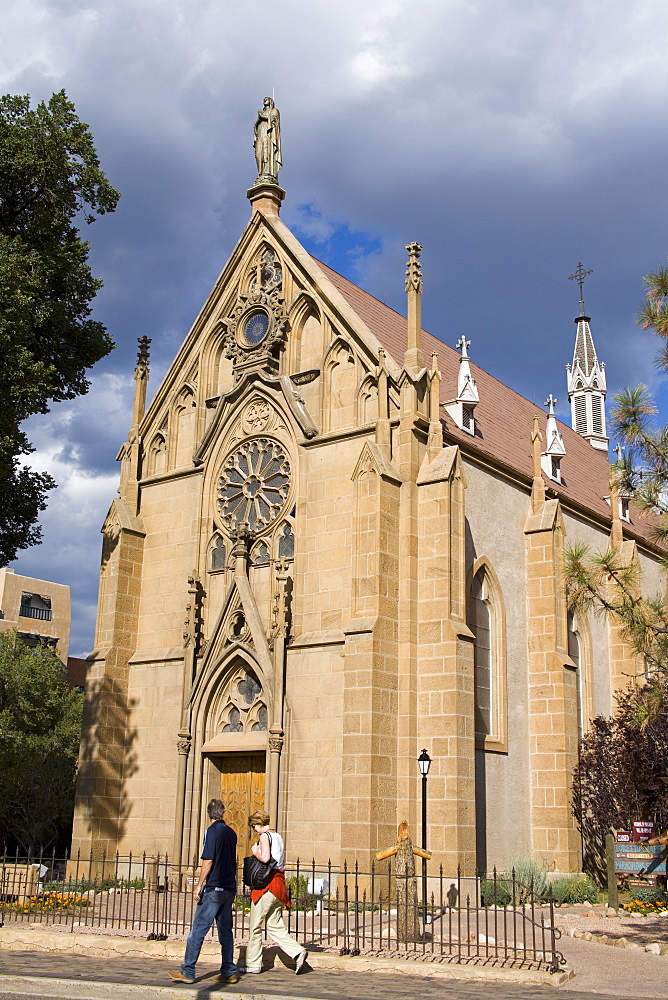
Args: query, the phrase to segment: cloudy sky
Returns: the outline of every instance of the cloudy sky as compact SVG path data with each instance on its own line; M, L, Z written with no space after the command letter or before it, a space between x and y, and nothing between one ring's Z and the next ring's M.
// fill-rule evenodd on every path
M119 346L94 372L90 394L29 423L37 451L30 463L53 473L60 484L43 519L45 541L16 560L15 571L70 584L73 598L72 655L85 655L92 647L102 521L117 486L115 455L128 430L137 336L152 337L153 392L250 216L245 193L255 177L251 126L263 97L274 92L281 113L284 163L279 182L288 191L281 216L311 252L403 312L405 243L417 239L423 246L423 325L451 345L465 332L475 361L540 405L550 391L559 398L558 413L566 418L565 366L571 359L579 292L567 279L580 261L593 270L584 293L599 356L607 365L610 391L642 380L654 389L668 414L668 397L652 365L657 342L634 325L644 274L665 262L668 253L667 190L668 5L662 0L304 0L236 2L208 0L4 0L0 45L0 89L43 99L63 87L93 132L103 167L123 196L117 212L87 228L94 272L105 281L95 309Z

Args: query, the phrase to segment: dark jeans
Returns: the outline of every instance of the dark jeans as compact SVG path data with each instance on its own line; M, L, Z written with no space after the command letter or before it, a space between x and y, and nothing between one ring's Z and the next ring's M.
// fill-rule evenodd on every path
M180 971L189 978L195 978L195 966L199 956L203 942L214 920L216 921L219 941L221 945L222 959L220 974L225 978L237 972L234 960L234 942L232 930L232 906L235 892L224 890L218 891L214 890L202 893L201 902L197 905L190 934L187 940L184 960Z

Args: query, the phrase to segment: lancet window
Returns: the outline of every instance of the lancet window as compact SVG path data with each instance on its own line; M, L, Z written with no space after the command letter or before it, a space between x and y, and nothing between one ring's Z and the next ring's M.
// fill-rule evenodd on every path
M502 600L498 581L488 565L482 564L473 576L469 589L467 614L468 624L475 637L474 650L474 713L476 738L479 746L499 752L507 749L505 644L505 621Z

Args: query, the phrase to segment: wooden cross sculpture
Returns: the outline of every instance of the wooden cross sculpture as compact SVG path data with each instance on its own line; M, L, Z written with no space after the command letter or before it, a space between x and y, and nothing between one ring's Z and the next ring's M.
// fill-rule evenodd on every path
M415 855L429 860L432 853L413 846L410 837L409 827L407 821L402 821L398 828L397 844L376 854L376 860L382 860L396 855L395 875L397 880L397 941L405 943L421 939L417 897L417 883L415 869Z

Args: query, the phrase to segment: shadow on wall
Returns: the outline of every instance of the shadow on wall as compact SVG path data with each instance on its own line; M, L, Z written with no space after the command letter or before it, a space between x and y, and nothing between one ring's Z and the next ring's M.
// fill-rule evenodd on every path
M129 726L130 713L136 702L128 701L126 681L105 676L100 680L92 676L89 681L84 711L76 791L78 820L89 836L92 856L115 853L118 842L124 834L127 820L132 811L132 801L126 791L126 783L138 769L136 748L137 730Z
M112 535L104 531L103 538L101 560L101 571L103 573L112 556L119 542L120 535L115 531Z

